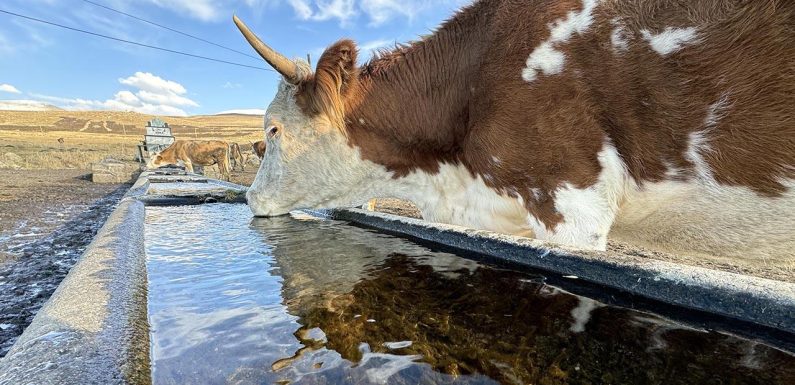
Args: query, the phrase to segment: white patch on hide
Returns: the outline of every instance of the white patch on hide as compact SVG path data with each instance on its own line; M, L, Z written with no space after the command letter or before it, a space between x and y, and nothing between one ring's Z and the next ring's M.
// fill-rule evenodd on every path
M538 239L547 240L558 243L582 248L604 250L606 246L608 234L621 201L628 185L628 176L623 162L612 144L606 143L598 155L598 159L602 168L596 183L591 186L581 189L575 187L568 183L557 189L554 194L555 208L563 217L563 221L557 224L554 229L549 229L534 216L528 214L528 220Z
M664 56L682 49L685 45L697 43L698 41L697 29L695 27L679 28L667 27L662 32L655 34L646 29L640 31L644 40L648 42L653 50L659 54Z
M526 66L522 71L522 78L528 82L533 82L537 77L539 72L548 75L558 74L562 72L565 62L565 54L555 46L567 42L575 33L580 34L585 33L593 22L592 12L598 3L598 0L584 0L582 10L578 12L570 11L565 19L560 19L549 25L550 35L548 39L535 48L526 61Z
M629 42L630 34L628 30L627 32L626 25L618 18L614 18L611 22L614 28L610 36L611 45L615 53L621 53L626 52L629 48Z
M695 177L701 182L713 186L717 185L714 179L712 171L709 166L709 164L704 157L704 154L712 151L709 142L708 136L724 116L729 105L727 95L723 94L719 100L712 104L707 109L707 113L703 123L703 129L698 131L694 131L689 134L689 138L688 147L685 153L685 158L693 164Z

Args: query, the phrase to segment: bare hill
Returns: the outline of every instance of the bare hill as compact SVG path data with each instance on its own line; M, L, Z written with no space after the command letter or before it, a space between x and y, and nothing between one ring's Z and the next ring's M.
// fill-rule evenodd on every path
M54 111L0 111L0 131L27 131L42 132L61 131L70 132L133 135L143 135L147 121L152 120L154 116L130 112L108 111L74 111L56 110ZM187 117L160 117L164 121L168 122L176 136L191 137L236 137L254 134L262 130L262 116L238 114L225 114L223 115L207 115Z

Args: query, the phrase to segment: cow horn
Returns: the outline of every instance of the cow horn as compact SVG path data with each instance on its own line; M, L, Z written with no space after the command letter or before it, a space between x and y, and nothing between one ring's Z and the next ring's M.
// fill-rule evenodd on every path
M296 85L300 80L297 67L295 63L289 59L275 51L263 42L235 15L233 21L246 39L263 59L267 62L283 76L289 82Z

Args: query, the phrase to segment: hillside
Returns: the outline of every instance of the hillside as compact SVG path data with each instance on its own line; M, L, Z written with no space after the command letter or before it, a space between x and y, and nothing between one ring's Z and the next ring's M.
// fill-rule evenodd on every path
M16 111L2 110L0 114L0 131L66 132L83 133L93 133L125 135L143 135L147 121L151 120L154 116L130 112L108 111L67 111L63 110L45 111ZM238 114L224 114L222 115L207 115L187 117L160 117L164 121L168 122L175 136L212 137L224 138L245 136L262 131L262 116Z

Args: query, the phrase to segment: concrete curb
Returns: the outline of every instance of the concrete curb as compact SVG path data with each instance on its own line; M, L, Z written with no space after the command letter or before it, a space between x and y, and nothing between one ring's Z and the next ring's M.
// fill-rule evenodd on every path
M0 359L0 385L81 384L113 385L151 383L149 329L147 314L147 279L144 237L145 204L196 204L210 201L229 202L245 202L245 187L225 182L205 178L178 170L164 170L160 172L144 172L125 195L79 260L4 358ZM148 177L156 175L157 182L151 182ZM166 188L152 189L158 183ZM163 194L153 194L154 190Z
M141 384L150 383L149 353L149 332L146 313L146 296L147 291L144 240L144 205L133 197L125 197L103 226L78 262L59 286L0 364L0 384L16 385L31 384Z
M336 219L348 221L379 230L415 238L566 276L575 276L580 280L605 286L664 303L718 315L773 329L791 337L795 334L795 284L641 258L628 255L602 252L586 252L558 247L536 240L447 225L431 223L413 219L355 209L311 213ZM791 349L795 346L795 341L781 341Z

